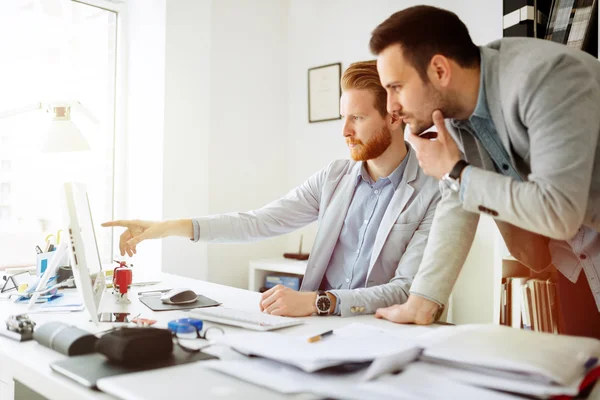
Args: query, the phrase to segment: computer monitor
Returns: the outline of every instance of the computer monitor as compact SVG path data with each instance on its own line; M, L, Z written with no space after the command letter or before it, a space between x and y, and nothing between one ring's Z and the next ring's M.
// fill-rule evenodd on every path
M89 201L85 185L78 183L66 183L64 187L65 225L73 274L76 285L82 296L84 304L93 322L99 323L98 312L99 306L106 287L105 275L103 271L94 228Z

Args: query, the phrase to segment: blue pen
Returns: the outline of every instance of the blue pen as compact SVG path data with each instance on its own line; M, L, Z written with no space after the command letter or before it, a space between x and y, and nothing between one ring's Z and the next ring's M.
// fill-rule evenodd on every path
M594 367L598 362L598 358L596 357L590 357L592 358L588 359L584 366L586 370L587 371Z

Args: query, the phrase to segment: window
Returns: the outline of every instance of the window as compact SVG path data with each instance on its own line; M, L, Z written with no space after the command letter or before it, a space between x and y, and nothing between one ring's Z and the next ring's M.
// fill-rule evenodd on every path
M11 184L7 182L4 182L0 183L0 204L9 206L10 202L11 186Z
M113 211L117 23L117 13L104 8L68 0L16 0L3 3L3 10L0 16L0 37L11 38L3 42L3 50L0 54L2 96L0 96L0 115L7 110L26 109L41 102L42 108L0 118L0 267L35 264L35 245L42 246L45 236L63 227L61 198L62 184L68 181L84 182L87 186L101 255L102 263L111 263L111 230L98 228L100 222L112 219ZM71 117L89 144L90 151L67 153L43 153L40 148L52 118L42 107L56 102L82 105L71 108Z

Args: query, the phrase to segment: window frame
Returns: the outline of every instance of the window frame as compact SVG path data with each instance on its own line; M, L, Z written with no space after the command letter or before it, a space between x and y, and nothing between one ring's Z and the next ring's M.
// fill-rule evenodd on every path
M126 74L127 68L127 39L126 34L127 8L124 1L114 0L60 0L66 3L70 2L98 8L115 13L116 21L115 75L113 91L113 117L111 123L113 127L112 169L113 169L111 187L112 194L111 205L111 219L115 219L115 215L123 215L123 208L126 203L126 187L124 178L125 166L125 146L126 140L125 135L127 88ZM115 248L118 244L118 237L111 230L110 235L110 253L113 258ZM29 266L29 262L20 264L0 266L0 270L5 268ZM95 225L102 221L94 221Z
M125 114L127 99L127 83L126 79L127 63L127 8L124 0L115 2L120 0L69 0L73 2L99 8L116 13L116 25L117 29L116 38L115 77L113 121L113 168L112 191L112 212L111 219L115 220L115 215L124 215L126 200L125 168L126 164L125 150L126 146L126 118ZM110 247L111 257L115 254L115 248L118 248L118 236L111 231L111 242ZM95 221L96 224L101 221Z

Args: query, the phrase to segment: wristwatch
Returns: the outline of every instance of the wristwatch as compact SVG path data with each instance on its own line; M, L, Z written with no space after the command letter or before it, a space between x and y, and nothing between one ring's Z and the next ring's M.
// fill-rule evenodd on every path
M317 314L320 315L328 315L331 309L331 301L329 297L326 293L327 292L319 290L317 293L316 303L315 303L317 310Z
M470 164L463 160L459 160L454 166L451 171L445 174L442 179L447 186L452 190L459 193L460 187L460 179L462 171Z

